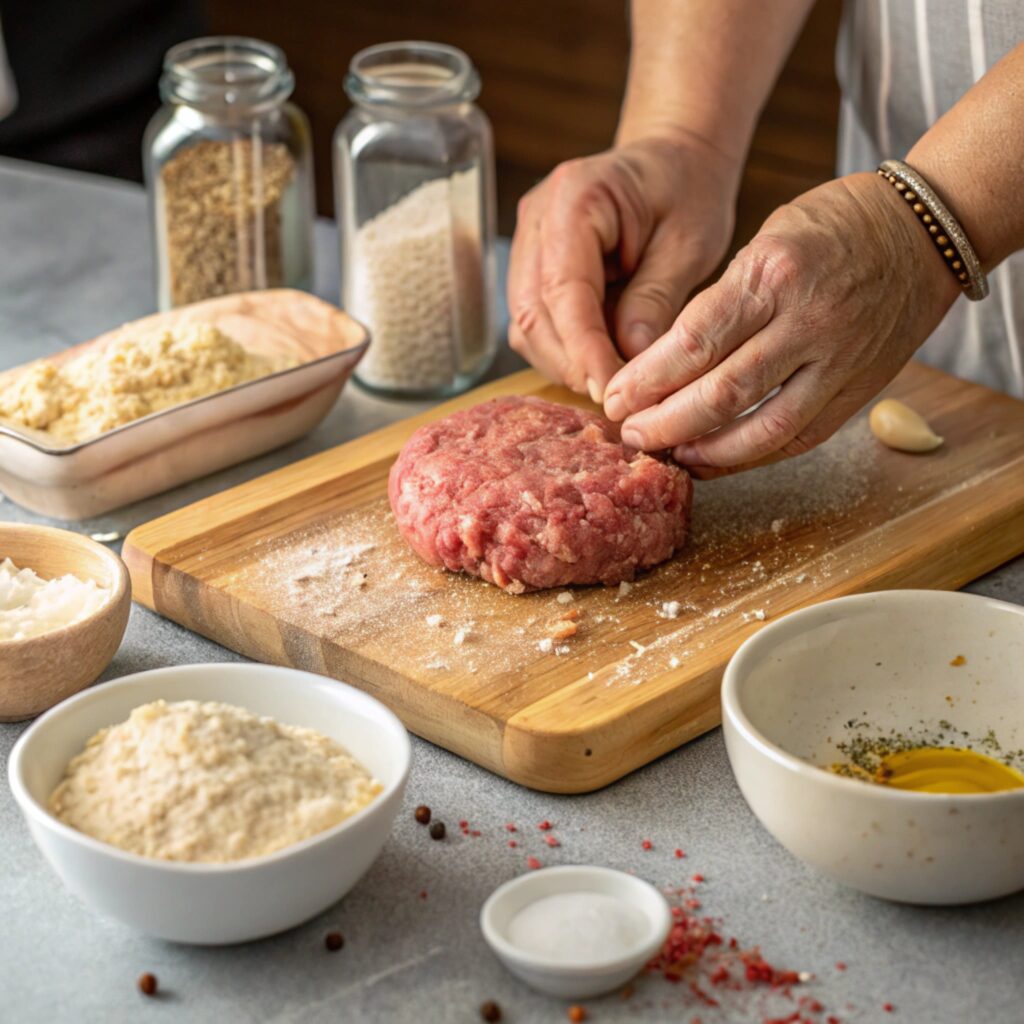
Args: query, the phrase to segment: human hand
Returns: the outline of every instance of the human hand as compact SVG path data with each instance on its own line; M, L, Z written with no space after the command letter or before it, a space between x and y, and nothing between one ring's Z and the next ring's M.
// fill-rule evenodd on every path
M639 354L668 328L691 290L719 263L731 235L738 168L708 144L690 135L644 139L598 155L561 164L520 201L510 260L508 287L510 345L550 378L600 402L607 383L627 359Z
M672 449L674 457L699 475L713 475L802 453L822 442L891 380L939 322L960 291L929 238L892 187L876 174L860 173L835 180L811 190L773 213L749 245L739 252L719 281L691 300L666 334L614 376L605 395L605 414L622 424L624 442L645 450ZM743 415L780 385L781 389L753 412Z

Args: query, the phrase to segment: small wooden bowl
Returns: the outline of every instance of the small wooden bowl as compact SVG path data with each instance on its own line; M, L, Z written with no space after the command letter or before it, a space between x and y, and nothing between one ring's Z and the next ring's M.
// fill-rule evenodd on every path
M77 623L23 640L0 640L0 722L12 722L34 717L93 682L111 661L123 638L131 603L131 587L126 567L115 553L81 534L30 524L0 524L0 559L8 557L20 568L30 568L46 579L70 573L82 579L90 579L110 589L112 595L96 612Z

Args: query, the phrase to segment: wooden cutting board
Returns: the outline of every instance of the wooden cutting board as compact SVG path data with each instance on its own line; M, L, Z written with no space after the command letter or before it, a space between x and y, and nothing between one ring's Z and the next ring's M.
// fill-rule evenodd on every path
M1024 403L912 363L888 390L924 414L947 444L926 456L885 450L870 434L863 413L820 449L800 459L697 485L692 538L682 553L629 589L579 588L568 599L549 592L515 597L476 580L448 574L418 562L397 535L385 497L387 471L405 439L420 424L500 394L535 394L557 401L587 404L529 370L495 382L426 413L206 499L133 530L123 546L137 602L254 659L312 670L354 683L390 705L414 732L515 781L552 792L583 792L602 786L711 728L719 721L718 687L724 666L739 644L766 622L807 604L851 593L898 587L956 588L1024 550ZM579 612L577 635L561 643L545 644L554 622L568 611Z

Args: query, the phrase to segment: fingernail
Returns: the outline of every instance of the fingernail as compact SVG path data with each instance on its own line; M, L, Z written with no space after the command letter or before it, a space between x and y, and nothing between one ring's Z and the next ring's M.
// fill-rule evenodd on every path
M601 404L602 396L602 391L596 381L589 377L586 377L586 384L587 390L592 401L596 404Z
M678 462L685 464L701 465L700 457L696 446L690 443L684 443L673 448L673 458Z
M619 393L615 392L605 397L604 406L606 416L613 421L620 421L625 418L626 412L625 402Z
M656 337L655 331L648 325L644 323L637 323L630 326L627 331L627 337L630 344L630 348L634 355L646 350L654 341Z
M626 445L641 450L643 449L644 441L643 437L640 431L633 427L624 427L621 433L621 441Z

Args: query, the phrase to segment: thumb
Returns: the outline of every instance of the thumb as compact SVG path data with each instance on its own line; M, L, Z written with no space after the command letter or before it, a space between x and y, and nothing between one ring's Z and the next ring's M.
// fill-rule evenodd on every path
M635 273L623 291L615 310L615 334L618 347L627 360L639 355L668 330L684 306L688 296L704 276L703 266L692 246L679 242L674 240L652 238Z

